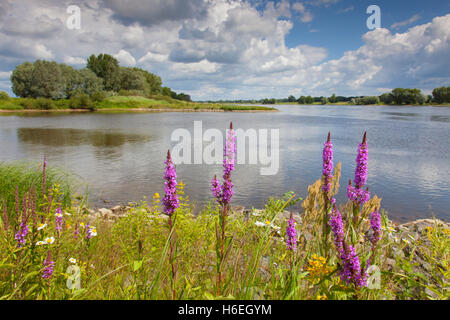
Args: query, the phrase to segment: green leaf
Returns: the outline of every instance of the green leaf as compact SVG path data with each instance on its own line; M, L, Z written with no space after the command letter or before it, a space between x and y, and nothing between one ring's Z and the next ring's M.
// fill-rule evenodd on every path
M142 266L143 262L142 260L140 261L134 261L133 271L135 272L139 270Z

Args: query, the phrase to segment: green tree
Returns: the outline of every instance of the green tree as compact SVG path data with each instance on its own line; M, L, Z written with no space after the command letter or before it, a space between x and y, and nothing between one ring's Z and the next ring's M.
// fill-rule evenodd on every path
M12 90L15 95L19 97L31 97L32 76L34 65L28 61L17 66L13 71L10 78L12 85Z
M328 104L329 101L328 100L326 97L321 97L321 104L324 105Z
M90 70L90 69L86 68L82 69L78 72L79 76L79 81L77 89L77 94L84 93L88 95L91 95L96 92L102 91L104 87L103 86L103 82L101 78L97 77L95 73Z
M288 98L288 102L296 102L297 101L296 98L292 95L291 94Z
M132 68L120 67L120 90L139 90L144 92L144 94L150 94L150 87L142 70L136 68Z
M62 98L70 98L77 93L79 85L81 80L79 71L70 66L63 64L59 65L61 72L63 84L62 82Z
M301 96L298 100L298 103L301 104L306 104L306 97L305 96Z
M333 93L331 97L329 98L329 102L332 103L336 103L338 102L337 99L336 95Z
M311 96L307 96L306 99L306 104L313 104L314 102L314 98Z
M4 91L0 91L0 100L9 100L10 97L9 97L8 93Z
M103 83L105 90L110 91L114 91L118 92L120 89L120 67L118 61L113 56L106 54L99 54L98 56L92 55L88 58L87 63L87 68L94 72L96 76L103 79Z
M61 71L59 65L55 62L51 62L43 60L36 60L33 65L30 93L30 97L37 98L41 97L45 98L54 99L62 98L64 93L64 88L63 84Z
M450 102L450 87L442 87L438 88L435 88L432 93L433 97L433 101L439 104Z

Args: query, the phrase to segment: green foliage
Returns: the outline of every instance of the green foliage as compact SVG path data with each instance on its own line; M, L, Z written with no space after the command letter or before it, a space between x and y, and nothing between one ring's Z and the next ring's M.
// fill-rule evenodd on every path
M4 91L0 91L0 100L9 100L10 98L7 92Z
M450 103L450 87L442 87L438 88L435 88L433 91L433 102L435 102L439 104Z
M88 58L87 63L87 68L96 74L96 76L102 79L105 90L120 91L120 69L119 62L113 56L106 54L99 54L98 56L92 55Z
M70 99L70 108L75 109L87 109L92 110L94 109L94 105L92 101L89 96L85 93L80 93Z
M53 100L45 98L38 98L33 101L33 109L46 110L50 110L55 109L55 104Z

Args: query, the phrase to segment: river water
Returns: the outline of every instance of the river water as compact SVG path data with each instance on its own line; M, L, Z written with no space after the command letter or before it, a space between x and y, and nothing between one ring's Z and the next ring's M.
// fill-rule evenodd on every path
M265 129L279 129L279 169L276 175L262 176L260 170L265 165L240 164L233 175L236 193L233 199L234 205L261 207L270 196L279 196L291 190L304 199L309 185L321 177L322 148L328 132L331 130L335 153L335 163L342 162L341 186L346 186L349 178L353 179L357 147L365 131L367 131L369 147L369 174L367 183L372 193L382 198L382 207L388 211L392 219L401 222L419 218L435 217L450 221L450 107L326 106L275 106L281 112L271 113L219 113L215 112L169 113L110 113L6 114L0 117L0 161L21 160L41 161L46 154L49 165L62 167L75 172L89 187L91 204L100 208L141 200L145 196L151 197L156 191L163 195L164 160L168 149L178 144L170 139L175 129L187 129L192 135L192 142L202 140L199 136L194 136L194 121L201 121L203 131L215 128L224 131L232 120L235 128L254 129L259 133ZM221 174L221 165L193 164L178 164L177 169L178 176L186 185L185 192L198 207L210 199L210 183L212 176ZM341 188L338 200L345 201L345 188Z

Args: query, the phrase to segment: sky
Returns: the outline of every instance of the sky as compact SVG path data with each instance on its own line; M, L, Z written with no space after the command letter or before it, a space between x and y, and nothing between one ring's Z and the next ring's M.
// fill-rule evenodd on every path
M92 54L107 53L116 57L122 66L139 67L161 76L164 84L176 91L190 94L193 100L286 98L291 95L329 96L333 93L344 96L377 95L398 87L420 88L428 95L435 87L450 86L450 2L445 0L420 1L416 0L359 0L355 1L341 0L150 0L0 0L0 89L12 94L9 78L16 65L39 59L59 61L77 68L85 67L87 58ZM366 22L371 15L366 9L372 4L380 7L381 27L370 31ZM74 29L66 26L72 15L67 9L71 4L80 8L80 29Z

